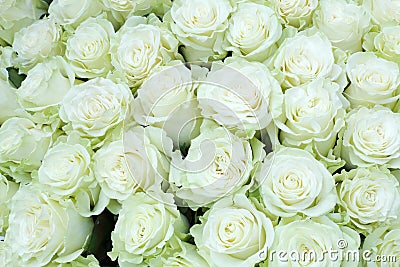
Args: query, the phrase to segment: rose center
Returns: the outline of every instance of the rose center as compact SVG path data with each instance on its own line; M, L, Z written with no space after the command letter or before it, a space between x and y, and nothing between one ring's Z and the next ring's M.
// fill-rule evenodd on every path
M375 203L376 199L376 192L373 190L367 190L369 191L365 191L364 194L364 198L371 203Z
M283 180L283 183L284 187L290 190L293 190L298 188L301 187L302 181L301 183L301 179L295 174L293 173L289 173L291 174L285 176Z

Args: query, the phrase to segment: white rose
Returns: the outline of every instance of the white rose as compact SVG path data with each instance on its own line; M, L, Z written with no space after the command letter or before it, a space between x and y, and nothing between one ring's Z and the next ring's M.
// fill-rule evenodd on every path
M4 80L4 81L8 80L9 74L7 70L8 67L12 67L13 65L12 59L13 55L13 51L11 46L4 46L6 47L0 46L0 80Z
M0 263L4 266L14 267L14 263L12 262L12 258L10 249L8 245L6 243L5 245L4 239L5 238L1 237L0 242Z
M236 192L248 181L250 172L253 168L252 155L252 150L249 142L234 135L224 128L217 125L216 123L205 120L201 127L199 136L192 140L186 156L183 160L182 155L178 151L173 154L169 179L171 186L177 197L185 201L192 209L196 209L201 206L205 206L228 194L232 194Z
M162 194L156 200L142 192L139 192L124 201L114 230L111 235L112 242L113 246L112 251L108 253L109 257L113 260L118 259L119 266L130 266L134 265L138 266L142 263L160 254L162 250L175 233L182 233L186 232L187 226L183 216L179 212L173 201L173 196L169 194Z
M328 37L332 43L334 47L337 47L345 51L354 52L362 50L361 44L361 40L364 34L367 31L370 24L370 18L365 9L350 2L350 4L344 0L334 1L324 0L320 2L320 8L316 10L313 17L314 25Z
M283 19L286 24L299 28L302 28L311 24L311 18L313 11L317 8L318 4L318 0L312 0L308 1L300 0L273 0L271 1L275 9L277 14Z
M81 138L75 134L68 136L62 136L57 139L57 143L51 148L46 153L37 174L37 180L52 196L62 202L71 200L74 207L82 216L88 217L92 215L98 215L105 207L108 203L108 200L101 191L94 177L91 167L91 155L92 153L89 141Z
M91 157L86 147L80 144L70 144L61 142L48 150L38 171L38 179L39 183L46 186L50 192L62 196L69 196L76 192L79 187L87 186L93 182L94 178L90 167L89 169Z
M125 12L128 14L129 12L133 10L133 8L136 3L136 2L140 2L142 1L128 0L102 0L103 3L106 8L117 11L122 13Z
M10 210L9 209L9 205L13 196L17 191L19 187L19 185L13 181L9 181L6 177L1 174L0 175L0 235L4 235L4 234L8 227L8 218ZM0 262L1 264L1 259Z
M274 120L277 127L281 130L279 134L280 140L284 146L295 147L310 150L318 157L324 159L328 165L335 165L339 163L334 160L327 158L331 152L336 143L337 135L344 126L345 120L346 109L350 105L342 95L339 86L335 83L322 79L318 79L303 86L291 88L285 91L283 104L281 110L282 113Z
M198 250L196 246L182 241L178 237L174 237L170 239L168 246L163 253L149 261L149 266L156 267L177 267L175 266L184 267L190 267L195 266L208 267L210 266L206 260L206 259L199 255Z
M37 125L28 119L15 117L17 118L10 118L1 125L0 130L0 170L8 174L18 182L31 180L30 173L39 167L44 155L48 149L52 141L53 130L48 126L41 126Z
M400 24L399 26L383 27L379 33L375 37L373 41L374 47L378 51L378 55L383 57L388 60L393 60L391 61L399 62L400 58Z
M170 157L172 150L172 142L166 135L162 129L150 126L146 127L137 126L135 127L125 129L123 137L123 146L124 155L129 173L126 175L131 175L135 183L140 186L141 189L147 192L152 191L160 191L161 187L168 179L170 167Z
M351 255L352 251L358 251L361 242L359 234L351 228L339 226L325 216L315 218L300 219L288 221L283 220L275 228L275 240L269 251L268 260L268 266L273 267L277 266L281 267L302 266L318 267L325 266L335 267L346 266L358 266L358 262L352 260ZM342 253L345 255L350 255L348 260L340 255ZM329 253L329 251L337 251L337 254ZM344 249L341 244L345 242L346 246ZM337 258L335 261L335 255ZM285 253L280 253L282 251Z
M238 135L244 135L251 139L256 130L264 129L271 121L273 109L280 107L282 100L282 93L279 84L276 80L270 73L267 67L261 63L255 62L249 62L243 59L237 58L238 59L226 60L225 64L213 64L213 65L204 82L201 82L197 90L197 96L202 115L208 118L212 118L220 124L234 132L238 131Z
M129 13L133 8L135 4L137 1L133 0L102 0L103 3L106 8L109 9L117 11L122 13L123 12Z
M41 16L47 12L48 5L45 1L41 0L0 0L0 44L13 44L14 34L21 29L31 24L36 20L38 20Z
M53 0L49 7L49 11L50 16L56 20L58 24L63 25L71 25L72 27L76 27L82 22L88 18L93 17L98 15L102 12L103 8L101 2L98 0Z
M400 23L400 2L397 0L363 0L363 6L369 11L372 16L373 21L377 24L381 26L388 24L396 23Z
M348 172L343 171L341 174L334 175L336 179L343 180L338 188L339 202L343 210L349 218L355 228L363 232L370 232L380 224L389 223L400 217L400 188L398 179L386 169L379 169L374 166L369 168L361 168L353 169Z
M130 171L129 168L126 157L129 155L129 151L125 149L123 140L118 140L105 145L96 152L93 158L93 168L95 177L102 189L102 190L107 197L111 199L115 199L121 201L127 198L135 192L138 188L139 180L135 180ZM152 179L149 177L141 177L144 179Z
M71 206L64 206L52 199L45 193L40 191L37 187L31 186L27 186L19 189L13 198L11 204L11 211L9 217L9 227L6 233L5 242L10 248L14 262L19 266L44 266L52 260L62 263L71 261L78 257L83 251L83 248L91 233L93 226L93 222L91 218L87 218L81 217Z
M2 0L1 2L2 6L1 13L2 13L6 10L10 9L15 3L17 1L13 0Z
M335 189L335 182L332 176L322 163L318 161L308 152L300 149L294 148L280 147L272 153L268 154L255 176L260 186L260 195L266 207L267 211L274 215L284 217L290 217L300 213L310 217L316 217L330 212L336 204L337 197Z
M123 121L126 112L133 97L128 87L124 84L117 84L108 79L100 78L96 78L75 86L70 89L62 100L61 107L59 113L60 117L64 122L69 123L71 128L83 136L92 137L101 137L105 135L107 131Z
M41 19L22 29L15 34L14 40L12 46L17 55L16 59L16 63L25 73L36 64L51 56L61 54L62 48L60 40L61 36L61 27L52 19Z
M234 11L234 7L230 0L177 0L173 2L170 13L167 13L163 21L169 22L173 32L181 43L185 45L183 51L186 61L205 61L223 58L227 53L223 47L225 41L225 32L228 26L228 21L230 13Z
M186 243L184 249L181 253L169 258L165 260L161 266L166 267L182 266L183 267L199 266L206 267L210 265L205 261L205 259L198 254L197 249L196 247L190 244Z
M104 77L112 70L111 57L109 53L110 47L110 40L114 33L113 25L107 20L98 16L97 18L89 18L79 25L72 36L67 41L65 55L78 77L85 78Z
M115 77L127 82L129 86L135 89L141 85L145 78L147 78L151 71L155 68L179 57L178 52L178 42L170 31L156 24L161 24L153 15L148 18L133 16L129 18L111 41L111 51L112 63L116 70ZM148 24L146 23L152 23L156 25Z
M94 255L89 255L86 257L80 256L74 260L70 262L66 263L60 263L52 262L44 267L100 267L98 260L96 259Z
M121 16L125 18L131 14L142 16L152 13L152 12L160 16L164 15L165 11L169 9L172 5L171 0L101 0L106 8L111 10L113 14L117 16L117 17Z
M377 104L391 106L398 101L399 97L400 74L399 67L396 63L377 57L373 52L358 52L349 56L346 66L347 75L351 83L344 93L344 94L349 100L353 107L362 106L372 107Z
M192 226L191 231L200 254L207 260L211 266L235 266L239 267L252 266L263 260L262 253L266 257L265 251L271 246L274 241L275 234L271 220L262 212L256 209L255 205L246 198L244 194L240 194L222 199L217 202L200 218L201 224Z
M23 109L18 101L17 94L17 89L13 88L8 80L4 80L0 77L0 104L1 108L0 117L0 124L4 123L6 120L15 117L29 117L29 114Z
M378 228L373 232L367 236L364 242L363 247L363 251L370 251L364 259L364 264L368 267L397 267L400 260L400 223L390 225Z
M356 166L365 167L377 164L381 165L385 165L389 168L400 168L400 113L394 113L388 109L380 106L376 106L370 109L364 107L350 112L347 118L342 140L338 141L341 148L341 156L349 166Z
M21 104L27 111L36 112L52 107L56 106L60 104L64 96L73 85L75 80L74 74L70 67L62 57L54 57L48 61L35 65L32 69L28 71L26 79L22 81L21 85L16 92L17 92L18 99Z
M25 18L38 19L47 6L48 5L38 0L29 1L23 0L0 0L0 13L3 19L7 21L14 21L19 20Z
M319 32L311 33L314 32L310 30L301 32L291 38L287 38L279 48L273 58L272 65L283 88L288 88L301 85L312 81L318 78L327 78L333 81L339 78L343 71L339 66L335 64L335 60L330 41L328 40L326 36Z
M176 147L189 143L198 133L199 116L200 114L195 94L195 91L198 85L192 77L192 72L195 66L190 70L183 64L172 66L165 66L157 68L153 74L144 82L137 92L137 96L133 102L134 109L133 116L137 122L144 126L149 125L161 128L171 137Z
M238 4L237 10L231 15L227 32L226 37L230 45L225 49L233 52L234 55L238 55L250 60L260 61L261 62L267 59L276 46L275 44L281 36L282 32L282 27L277 17L272 9L266 6L249 2Z

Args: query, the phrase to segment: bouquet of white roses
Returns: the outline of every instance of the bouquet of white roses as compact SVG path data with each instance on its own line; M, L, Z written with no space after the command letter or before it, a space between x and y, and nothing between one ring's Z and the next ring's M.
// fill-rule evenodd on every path
M179 266L207 267L300 266L400 266L400 3L395 0L32 0L0 0L0 266L14 267Z

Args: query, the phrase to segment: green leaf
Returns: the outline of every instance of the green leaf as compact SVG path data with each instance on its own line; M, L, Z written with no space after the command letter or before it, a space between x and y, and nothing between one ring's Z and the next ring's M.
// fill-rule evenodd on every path
M20 87L23 80L25 80L26 76L25 74L20 74L18 73L18 69L10 67L8 69L7 67L8 75L8 79L11 84L16 88L18 88Z

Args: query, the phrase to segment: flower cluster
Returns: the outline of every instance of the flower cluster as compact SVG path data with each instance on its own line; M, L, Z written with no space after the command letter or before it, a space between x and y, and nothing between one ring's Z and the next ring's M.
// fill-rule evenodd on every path
M54 267L141 266L259 267L277 266L400 266L400 3L394 0L30 0L0 0L0 266ZM332 258L332 250L341 255Z

